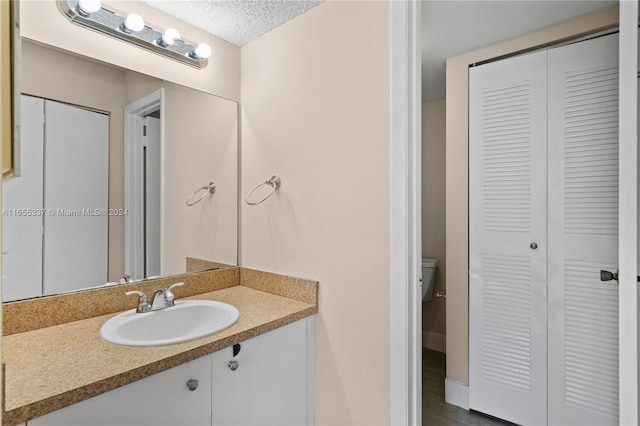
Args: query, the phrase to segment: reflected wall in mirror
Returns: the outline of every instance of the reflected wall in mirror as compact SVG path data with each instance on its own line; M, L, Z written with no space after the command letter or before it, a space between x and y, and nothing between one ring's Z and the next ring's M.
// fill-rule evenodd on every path
M132 71L105 64L23 38L21 56L21 113L16 175L3 183L3 301L60 293L117 282L177 274L237 264L237 106L235 102ZM210 183L215 182L215 191L199 191L195 196L200 202L187 207L187 197Z

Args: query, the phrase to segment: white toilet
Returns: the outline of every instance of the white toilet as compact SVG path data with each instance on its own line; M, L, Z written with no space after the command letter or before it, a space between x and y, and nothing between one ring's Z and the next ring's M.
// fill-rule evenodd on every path
M435 275L438 262L434 259L426 259L422 258L422 298L423 302L427 302L431 300L433 296L434 290Z

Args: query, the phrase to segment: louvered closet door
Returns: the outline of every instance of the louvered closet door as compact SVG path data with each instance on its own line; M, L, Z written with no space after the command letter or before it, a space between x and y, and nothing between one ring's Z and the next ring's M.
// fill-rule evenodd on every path
M600 282L599 269L617 270L618 214L618 36L615 34L550 50L549 55L549 317L549 423L567 425L618 424L618 290L616 281Z
M546 258L547 254L546 152L547 120L547 53L541 52L502 60L470 69L470 183L470 353L469 408L520 424L545 424L547 420Z

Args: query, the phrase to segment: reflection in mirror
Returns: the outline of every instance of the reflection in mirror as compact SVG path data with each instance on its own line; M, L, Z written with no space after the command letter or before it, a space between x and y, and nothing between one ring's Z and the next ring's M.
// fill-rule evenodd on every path
M20 141L18 145L16 176L3 182L3 301L14 300L71 291L108 284L222 267L237 264L237 106L235 102L23 39L21 53L22 68L20 78ZM194 191L215 182L215 191L206 191L200 202L188 206L186 200Z

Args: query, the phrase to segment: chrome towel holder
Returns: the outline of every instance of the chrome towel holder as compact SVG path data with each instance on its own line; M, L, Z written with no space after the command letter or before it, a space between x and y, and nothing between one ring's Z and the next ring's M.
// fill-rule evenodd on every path
M203 200L207 194L214 194L216 190L216 184L212 181L205 185L204 185L196 190L189 196L185 202L187 206L192 206ZM200 192L202 192L202 195L194 201L194 197Z
M278 189L281 185L281 180L279 176L273 175L272 177L261 183L252 188L247 195L245 200L247 204L252 205L257 205L263 202L272 195L274 191ZM267 195L258 201L254 202L248 201L252 193L263 185L270 185L272 188Z

